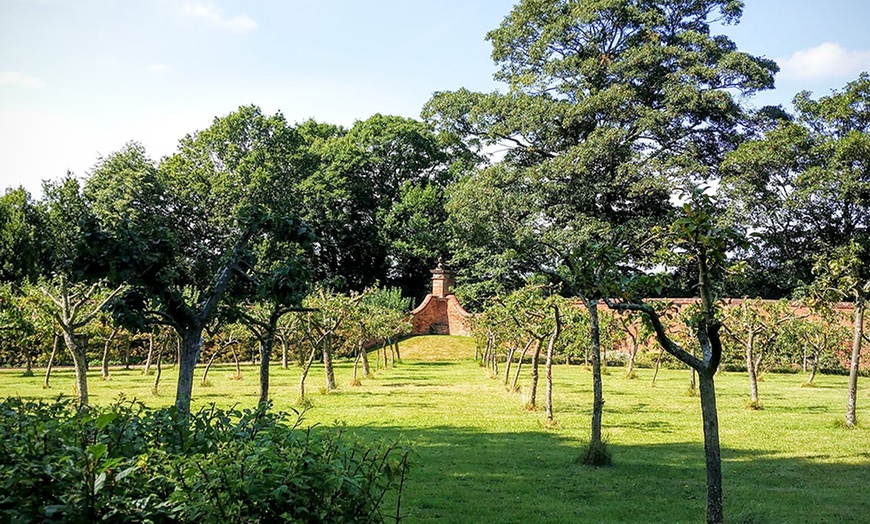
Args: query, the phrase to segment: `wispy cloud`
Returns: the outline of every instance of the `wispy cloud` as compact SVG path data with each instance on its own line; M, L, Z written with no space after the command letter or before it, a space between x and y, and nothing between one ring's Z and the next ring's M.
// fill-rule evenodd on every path
M798 51L789 57L776 60L781 68L781 77L789 79L821 79L855 77L863 71L870 70L870 50L847 50L838 43L827 42L818 46Z
M34 88L43 88L47 84L42 80L20 72L4 71L0 71L0 86L16 86Z
M188 3L183 6L183 13L203 20L217 27L233 32L242 34L254 31L257 27L257 23L252 19L246 15L242 14L229 18L224 15L221 9L210 3Z

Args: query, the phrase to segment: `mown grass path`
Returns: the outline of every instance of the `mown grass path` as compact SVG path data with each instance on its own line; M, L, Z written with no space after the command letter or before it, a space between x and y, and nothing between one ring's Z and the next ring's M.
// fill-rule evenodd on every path
M323 382L322 369L313 369L307 386L314 406L305 413L305 425L340 426L364 439L402 439L414 447L415 465L407 481L402 502L402 522L509 523L570 522L701 522L704 514L704 474L699 399L687 396L688 371L661 371L655 388L650 387L651 370L639 370L638 380L625 380L617 368L604 377L604 423L614 457L614 467L596 470L574 464L583 440L588 435L591 412L591 375L580 366L559 366L554 370L557 429L545 429L543 411L524 411L521 395L511 394L472 360L471 340L453 337L418 337L402 342L403 362L354 388L350 386L351 363L342 362L336 371L340 389L326 396L317 391ZM816 388L801 388L799 375L767 375L761 385L762 411L745 410L749 387L743 373L717 375L727 519L731 522L810 523L868 522L870 503L870 433L865 429L847 430L837 426L845 407L845 377L819 376ZM92 401L108 403L121 392L151 405L170 405L174 395L174 368L165 368L159 397L151 394L152 377L142 376L140 370L113 370L113 380L100 382L98 371L90 378ZM257 402L257 373L249 364L240 380L230 380L231 367L216 367L209 376L212 387L194 387L194 408L208 404L251 406ZM71 393L72 371L60 371L53 377L51 390L42 390L42 377L22 378L19 373L0 372L0 394L45 397ZM272 367L275 409L289 410L295 400L299 369ZM870 421L870 397L866 385L859 391L859 411Z

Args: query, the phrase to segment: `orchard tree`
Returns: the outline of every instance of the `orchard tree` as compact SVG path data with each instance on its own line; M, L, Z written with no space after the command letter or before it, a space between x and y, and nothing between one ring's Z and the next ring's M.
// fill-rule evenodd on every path
M666 351L698 373L703 428L707 482L707 522L722 522L722 478L718 415L714 377L722 358L721 321L716 317L715 296L715 285L722 282L728 263L727 254L737 247L745 246L745 233L722 218L723 212L714 199L701 188L696 188L682 195L683 205L680 214L662 235L664 262L682 259L691 261L697 267L698 281L697 288L700 295L700 312L692 323L701 353L700 357L687 352L668 335L657 310L643 301L643 295L650 292L650 287L655 285L655 279L644 272L620 270L620 278L607 280L604 297L619 297L614 300L605 298L611 309L637 311L646 315L655 330L657 340Z
M182 339L175 407L182 419L189 416L195 366L198 362L203 331L212 320L233 279L251 279L250 269L257 267L258 247L272 239L276 245L301 243L309 239L308 229L293 215L287 214L296 198L292 190L304 163L299 159L302 142L295 130L287 125L282 115L266 116L255 106L246 106L224 117L216 118L210 127L181 139L176 153L155 165L136 143L100 161L88 183L88 195L106 232L99 250L105 254L113 281L128 281L131 287L114 306L117 315L140 330L153 323L172 327Z
M91 209L83 194L78 180L69 173L64 179L44 183L44 236L47 246L44 273L38 284L46 312L54 321L73 360L76 379L75 385L79 408L87 406L89 400L87 380L88 362L85 348L77 340L78 331L96 319L108 302L123 289L123 284L116 284L113 289L97 278L102 274L103 268L99 253L91 248L91 240L100 234Z
M857 382L867 297L870 292L870 151L870 75L863 73L858 79L827 96L814 101L809 92L799 93L794 100L796 114L794 119L781 119L770 122L763 136L740 147L727 159L725 185L742 208L743 214L754 218L752 226L759 230L759 237L780 272L788 273L796 263L803 269L799 274L804 283L821 292L828 292L854 302L852 360L847 398L846 425L856 425Z
M769 302L757 299L745 299L736 304L732 304L724 308L723 325L728 335L742 345L750 388L750 403L746 406L751 409L761 409L758 388L759 375L764 357L775 349L777 339L783 331L783 325L799 317L787 301Z

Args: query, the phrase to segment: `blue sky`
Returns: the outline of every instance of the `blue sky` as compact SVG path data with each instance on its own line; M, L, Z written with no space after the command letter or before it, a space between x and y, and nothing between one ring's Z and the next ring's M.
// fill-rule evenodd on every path
M213 118L252 102L270 113L281 110L290 122L313 118L346 126L377 113L415 117L434 91L464 88L487 91L500 88L491 78L495 69L484 34L497 26L512 7L514 0L137 0L0 0L0 188L22 185L38 196L42 179L56 179L69 170L84 177L98 157L118 149L129 140L141 141L154 159L172 153L179 138L208 126ZM827 0L822 8L816 0L748 0L741 24L723 29L743 51L776 59L783 69L775 91L760 95L752 104L788 104L796 92L809 88L817 97L840 87L870 68L869 3L865 0Z

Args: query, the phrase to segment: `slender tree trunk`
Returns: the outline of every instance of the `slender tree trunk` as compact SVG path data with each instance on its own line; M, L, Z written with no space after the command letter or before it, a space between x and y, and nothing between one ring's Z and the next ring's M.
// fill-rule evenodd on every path
M713 378L715 370L699 372L699 380L704 436L705 457L707 480L707 499L706 520L708 524L718 524L723 522L721 458L715 388Z
M311 351L306 361L304 362L299 384L299 401L304 403L305 399L305 381L309 372L310 368L313 363L316 354L317 346L316 344L312 344Z
M240 360L238 356L238 353L235 348L235 343L230 345L232 355L234 360L236 370L236 374L233 378L237 380L241 379L241 375Z
M358 369L361 358L362 352L363 352L362 347L362 343L357 349L356 355L354 360L353 369L352 380L351 384L355 386L359 385L358 374Z
M128 336L128 342L124 345L124 349L122 357L125 371L130 369L130 339Z
M110 335L106 341L104 345L104 351L102 356L101 369L101 378L106 381L109 377L108 358L109 352L109 348L111 343L114 339L120 328L115 327Z
M32 377L33 375L32 365L33 361L33 355L28 351L24 351L25 361L25 368L24 377Z
M159 383L161 378L162 372L162 358L163 348L158 348L158 351L156 361L157 372L156 373L154 382L152 386L152 394L156 396L159 391Z
M639 349L639 342L636 336L631 336L632 342L632 349L629 354L629 358L627 364L626 377L633 378L634 366L637 353Z
M512 362L514 355L518 349L515 343L510 345L507 355L505 365L505 370L503 380L503 384L507 385L509 379Z
M862 293L855 302L854 307L853 343L852 350L851 364L848 385L848 393L846 415L846 425L854 428L857 424L856 409L857 389L858 375L863 334L863 329L865 298Z
M818 368L819 354L813 355L813 360L809 376L806 381L806 385L812 385Z
M395 347L395 351L396 359L397 361L401 361L399 343L398 339L395 339L394 343Z
M558 308L554 306L555 327L548 342L547 353L545 368L546 378L546 415L548 422L553 423L553 392L552 369L553 360L556 342L561 332L561 321Z
M207 383L207 376L210 369L214 361L219 354L222 348L218 347L209 359L204 369L203 374L201 380L201 385L205 386Z
M329 392L336 389L336 385L333 366L332 343L331 336L329 334L324 341L322 353L323 353L323 361L325 373L326 385L326 391ZM386 359L386 352L385 357Z
M288 369L288 362L289 344L289 340L285 336L280 338L282 349L282 369Z
M593 384L593 405L591 427L591 435L590 448L597 449L601 447L601 441L603 410L604 403L602 387L601 371L600 344L600 328L598 310L598 300L587 300L587 306L590 316L590 329Z
M47 366L44 380L43 389L50 389L50 377L52 369L56 354L60 344L60 335L55 332L53 347Z
M154 347L154 337L153 333L149 333L149 347L143 372L144 375L149 375L151 371L150 370L152 359Z
M529 398L527 404L527 409L533 412L536 408L536 398L539 373L539 359L542 346L542 340L536 340L536 348L532 358L532 363L531 378Z
M176 394L176 399L175 404L179 418L185 421L189 419L195 368L197 364L201 350L202 330L202 326L195 326L185 331L181 336L181 349L179 363L179 373Z
M361 358L363 369L363 376L366 378L370 378L372 375L370 364L367 355L368 351L365 347L361 347Z
M753 353L755 341L755 335L754 331L750 331L747 337L745 346L747 370L749 378L751 401L754 406L759 402L758 390L758 383L757 370Z
M664 351L664 347L662 347L659 354L655 364L653 376L650 384L653 388L655 385L657 376L663 356Z
M517 368L510 389L511 392L516 392L518 387L518 382L521 370L524 360L524 358L531 346L535 340L534 338L530 338L529 342L526 345L520 355L517 364Z
M396 356L395 355L395 345L392 340L393 339L389 339L390 341L390 365L391 367L395 367Z
M388 366L387 358L388 358L387 354L388 350L388 339L385 339L383 347L383 367L385 370Z

